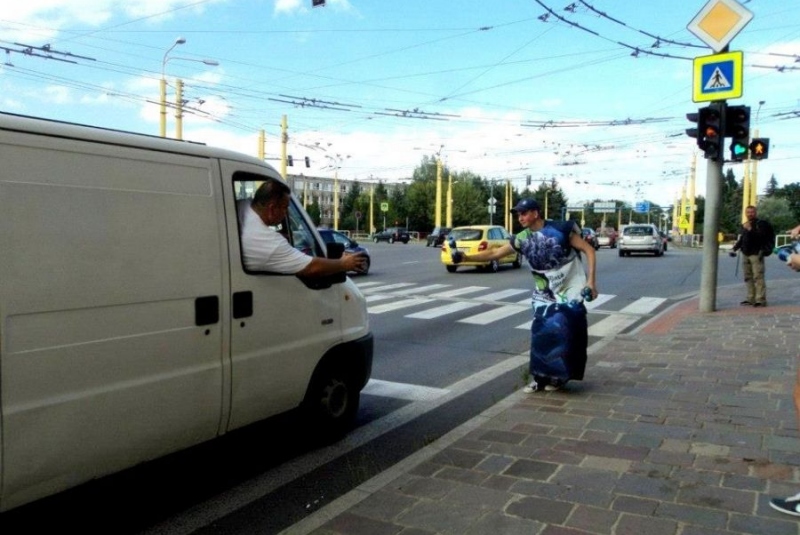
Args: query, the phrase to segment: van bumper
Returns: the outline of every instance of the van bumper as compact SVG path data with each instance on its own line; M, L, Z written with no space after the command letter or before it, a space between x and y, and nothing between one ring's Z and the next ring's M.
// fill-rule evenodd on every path
M374 340L373 335L371 332L364 336L348 343L348 352L353 358L353 372L358 384L358 391L362 390L370 378L373 362Z

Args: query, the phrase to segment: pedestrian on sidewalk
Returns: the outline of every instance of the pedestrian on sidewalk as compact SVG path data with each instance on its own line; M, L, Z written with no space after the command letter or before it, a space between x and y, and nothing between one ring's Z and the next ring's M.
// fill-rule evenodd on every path
M800 517L800 493L786 498L774 498L770 500L770 506L774 509L787 514ZM798 428L800 428L800 367L798 367L796 374L796 379L793 391L793 398L797 419L798 417ZM795 271L800 271L800 254L795 253L789 256L788 266ZM790 231L792 240L797 240L800 236L800 224Z
M571 379L579 380L583 378L587 359L588 325L583 292L586 287L592 298L597 297L595 274L596 258L594 248L582 237L580 228L572 221L558 222L542 219L539 204L533 199L522 199L512 210L523 229L503 246L467 255L459 251L452 252L454 264L464 261L488 261L519 253L526 259L531 269L534 281L532 300L533 318L531 329L530 370L533 381L523 389L526 393L557 390ZM585 254L588 278L579 254Z
M773 227L769 222L757 217L757 208L751 205L745 208L746 221L741 226L738 238L733 247L733 252L742 251L744 280L747 290L747 297L740 304L757 307L767 306L765 275L765 267L764 258L772 253L775 239Z

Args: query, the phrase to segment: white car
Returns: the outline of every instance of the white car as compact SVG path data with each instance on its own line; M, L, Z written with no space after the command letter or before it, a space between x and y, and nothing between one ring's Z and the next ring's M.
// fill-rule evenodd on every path
M633 224L625 227L620 236L618 242L619 257L628 256L632 253L649 253L655 256L662 256L665 248L663 239L655 225L651 224Z

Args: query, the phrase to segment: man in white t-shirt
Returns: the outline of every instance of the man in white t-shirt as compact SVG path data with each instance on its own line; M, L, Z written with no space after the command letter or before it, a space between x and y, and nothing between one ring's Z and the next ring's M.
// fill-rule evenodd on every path
M243 218L242 249L244 264L248 271L265 271L309 277L324 276L341 272L360 271L366 268L366 257L360 254L345 254L339 259L332 259L310 256L292 247L284 236L272 228L285 220L290 202L291 194L288 186L276 180L269 180L263 183L256 192L252 202Z

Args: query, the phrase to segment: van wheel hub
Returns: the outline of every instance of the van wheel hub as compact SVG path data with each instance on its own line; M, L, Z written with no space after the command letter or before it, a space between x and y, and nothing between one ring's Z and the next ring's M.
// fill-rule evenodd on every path
M346 413L348 408L349 392L346 383L337 379L332 379L322 391L322 396L320 402L323 409L328 415L334 418L342 417Z

